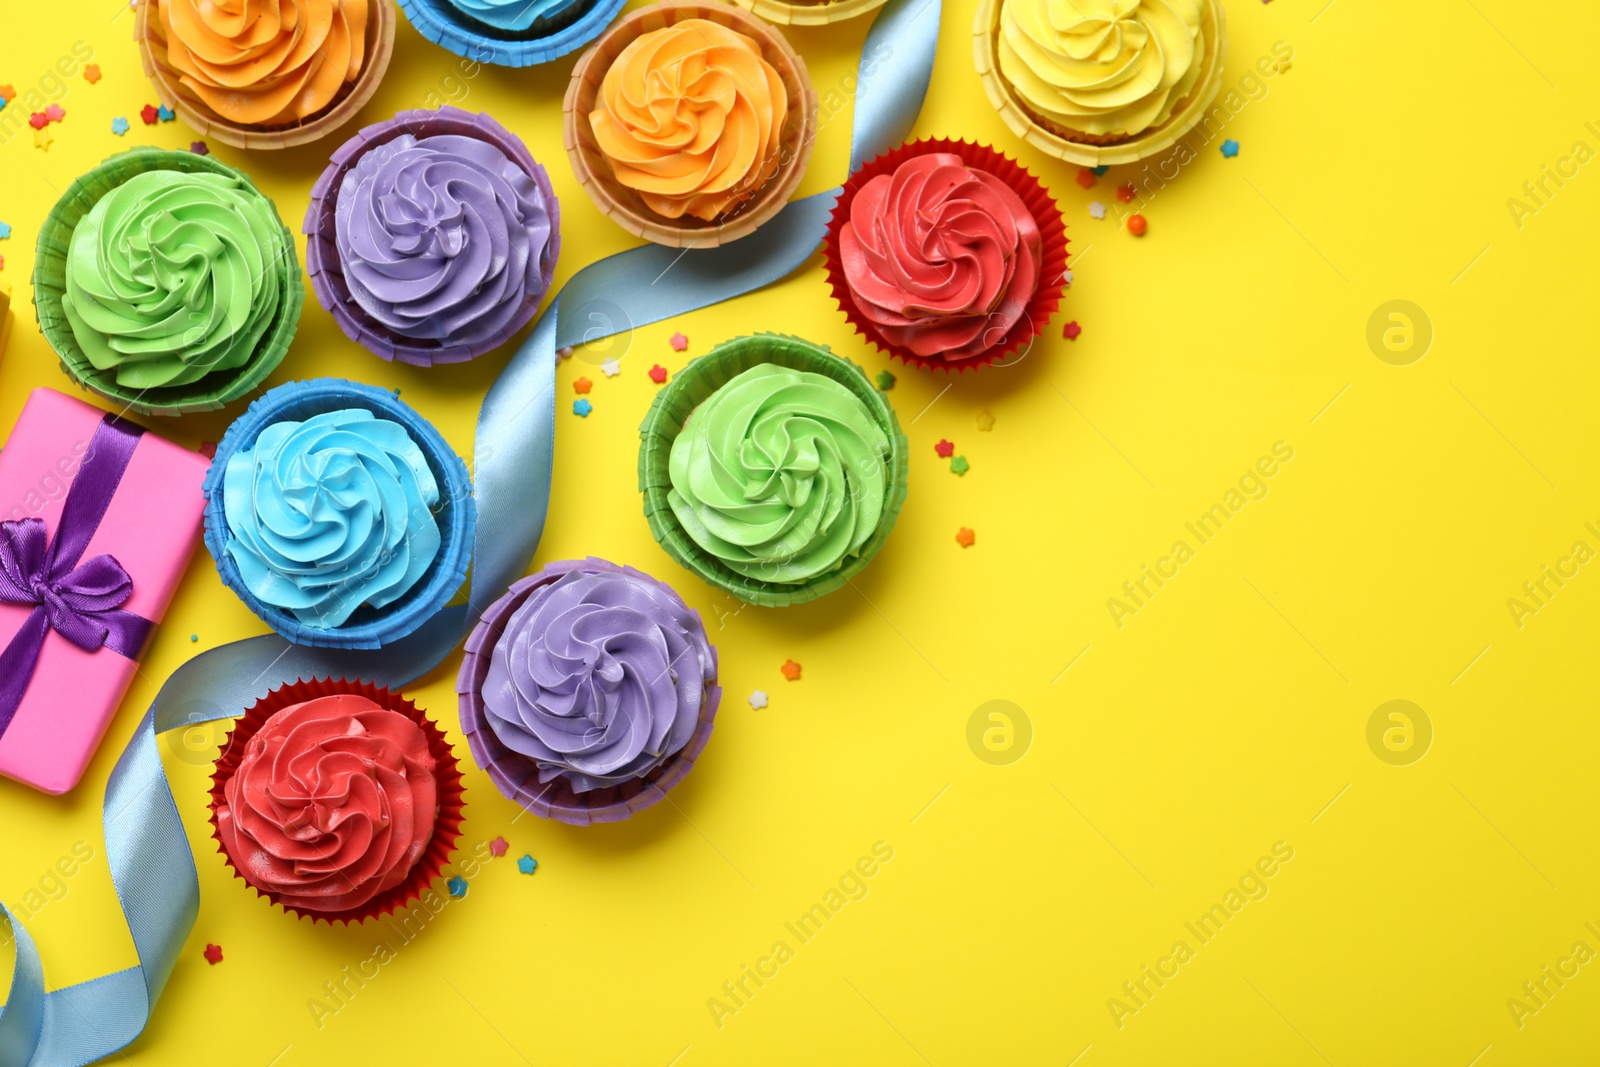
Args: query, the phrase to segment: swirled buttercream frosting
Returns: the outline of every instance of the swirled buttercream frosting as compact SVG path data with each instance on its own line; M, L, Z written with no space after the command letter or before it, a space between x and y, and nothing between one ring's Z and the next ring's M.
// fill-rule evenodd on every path
M418 138L407 133L366 152L342 179L336 200L336 240L343 276L353 298L370 317L400 336L470 345L498 335L528 302L540 299L550 283L555 257L550 206L533 178L488 141L453 134Z
M229 534L225 549L236 565L246 588L257 601L292 614L303 625L329 630L344 623L362 604L380 609L398 600L421 580L441 548L441 533L431 509L440 501L439 487L424 455L403 426L360 408L321 413L302 422L286 421L267 425L249 449L241 449L228 456L223 479L224 508Z
M822 374L760 363L734 376L695 409L673 442L669 459L670 505L682 528L696 544L741 575L770 583L799 584L834 570L859 553L882 519L888 484L889 437L866 404L844 385Z
M118 385L138 389L188 385L214 373L238 369L248 363L280 310L286 273L295 266L290 241L271 203L240 177L212 173L153 170L135 174L102 196L72 230L65 269L62 308L79 346L95 369L113 371Z
M307 118L329 105L344 86L355 81L364 64L368 0L155 0L167 48L167 62L178 74L182 84L218 115L233 122L252 125L285 125Z
M998 54L1000 72L1029 107L1045 119L1063 127L1096 136L1132 136L1165 122L1198 81L1205 49L1199 0L1002 0Z
M891 173L872 177L853 197L849 218L841 228L839 249L847 285L858 309L889 342L923 357L955 361L976 357L1000 342L1023 315L1038 286L1044 248L1039 226L1019 195L997 177L969 166L955 154L929 153L906 160Z
M423 729L405 714L387 709L360 695L344 694L320 697L279 710L248 740L238 766L225 783L215 819L219 841L243 878L291 908L328 913L355 909L405 881L433 836L439 805L436 765Z
M715 682L715 659L699 617L661 584L627 573L573 570L553 582L536 586L511 616L494 646L482 692L488 727L506 747L537 763L541 783L561 776L579 793L644 777L684 747L693 735L707 688Z
M787 116L787 93L781 78L750 37L705 19L690 19L640 35L623 49L606 72L589 120L599 148L619 183L638 192L647 206L662 217L675 219L687 214L709 222L743 203L779 170L779 145Z
M537 22L557 17L589 0L448 0L458 11L488 26L501 31L518 32L527 30Z

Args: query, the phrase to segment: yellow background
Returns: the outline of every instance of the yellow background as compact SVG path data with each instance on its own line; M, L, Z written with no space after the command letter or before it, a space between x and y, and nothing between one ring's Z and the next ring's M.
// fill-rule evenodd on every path
M675 584L705 616L721 655L725 701L705 757L668 804L622 825L580 830L523 816L472 770L465 847L504 834L512 848L319 1028L308 1002L392 934L295 922L232 879L207 836L205 737L169 745L166 759L201 872L201 917L133 1063L792 1064L1573 1064L1593 1062L1600 1033L1600 964L1589 963L1519 1028L1506 1002L1582 942L1600 952L1600 853L1594 848L1598 569L1592 562L1519 629L1506 602L1600 523L1594 343L1600 165L1589 164L1518 224L1506 202L1582 141L1599 150L1598 12L1587 2L1230 0L1226 88L1255 91L1226 129L1243 147L1231 161L1210 145L1148 204L1145 239L1087 214L1133 167L1079 189L1071 166L1020 151L1062 202L1077 259L1065 310L1019 366L950 378L903 369L891 396L913 445L912 494L893 538L852 590L787 611L737 607L678 568L650 541L635 488L636 428L652 397L651 363L675 370L722 339L764 328L803 334L877 370L889 362L855 337L829 298L819 262L771 290L633 333L615 380L580 358L562 365L552 514L536 563L591 553L641 567ZM81 38L93 47L104 81L71 80L48 153L26 130L0 147L0 217L13 226L0 279L18 300L18 326L0 369L0 427L9 427L33 386L71 387L33 325L29 288L34 232L61 189L105 155L135 144L188 145L181 123L145 128L136 112L149 100L122 0L7 1L0 78L25 91ZM95 855L31 921L52 988L133 962L102 855L100 804L107 773L161 679L196 650L262 631L200 553L87 779L61 800L0 782L4 899L15 906L80 839ZM392 68L363 121L445 99L494 114L525 139L561 194L565 234L559 277L632 242L580 193L560 145L560 100L573 57L530 72L483 68L474 79L402 21ZM432 371L389 365L354 347L309 299L292 352L269 382L336 374L398 388L467 455L478 401L506 354ZM933 87L916 131L1021 148L984 99L970 55L972 0L948 0ZM249 170L295 231L332 142L280 153L213 152ZM995 698L1015 702L1032 723L1032 749L1009 767L982 763L967 746L968 717ZM1393 767L1368 749L1367 719L1391 698L1419 704L1436 735L1421 762ZM1367 347L1368 317L1393 298L1423 307L1436 336L1420 362L1393 367ZM1184 530L1280 440L1295 455L1209 545ZM868 21L790 33L824 94L851 73ZM808 945L784 930L880 840L894 855ZM1185 930L1281 840L1294 858L1205 946ZM1183 538L1196 553L1121 629L1105 603ZM1107 1003L1181 939L1195 956L1120 1029ZM706 1004L781 939L795 956L719 1027ZM826 126L802 193L836 184L847 165L848 115ZM455 735L454 658L412 691ZM1240 80L1280 40L1294 49L1291 69L1255 87ZM188 445L221 435L226 414L159 424ZM587 421L569 412L580 372L596 382ZM932 451L942 436L972 463L960 479ZM513 866L524 851L541 863L531 879Z

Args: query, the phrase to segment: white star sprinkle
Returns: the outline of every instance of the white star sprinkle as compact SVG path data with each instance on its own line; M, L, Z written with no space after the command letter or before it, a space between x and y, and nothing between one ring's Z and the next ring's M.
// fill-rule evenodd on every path
M768 706L768 694L764 691L757 689L751 695L748 699L750 706L755 710L759 710Z
M602 365L602 369L607 377L614 377L621 373L620 362L616 359L612 359L605 361Z

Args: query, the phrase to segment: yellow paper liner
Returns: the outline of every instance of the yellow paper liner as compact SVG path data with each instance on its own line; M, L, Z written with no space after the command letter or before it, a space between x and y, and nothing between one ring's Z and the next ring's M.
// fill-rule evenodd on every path
M784 208L802 179L814 145L818 99L803 60L777 30L737 7L718 3L675 3L667 1L636 10L615 24L587 50L575 65L564 101L563 135L575 176L597 208L629 232L654 243L683 248L710 248L747 236ZM743 34L757 43L764 59L776 69L787 91L788 114L779 148L779 170L741 205L710 223L688 215L670 220L651 210L637 192L618 182L591 129L589 119L605 75L616 58L637 36L690 19L705 19Z
M888 0L835 0L831 2L787 2L783 0L733 0L740 6L773 23L782 25L813 26L828 25L867 14L880 8Z
M986 93L1008 127L1021 139L1053 157L1087 167L1135 163L1166 151L1197 126L1220 91L1226 50L1225 14L1220 0L1201 0L1202 32L1205 42L1201 75L1187 97L1180 101L1167 121L1131 136L1099 136L1065 129L1037 115L1025 104L999 69L997 48L999 19L1004 0L979 0L973 32L974 59Z
M218 114L181 83L179 74L167 63L167 45L153 0L137 0L134 39L138 43L143 67L162 103L175 112L178 118L201 135L238 148L272 150L304 145L329 135L354 117L376 93L391 59L397 20L392 0L371 0L365 34L364 63L354 82L345 84L329 105L308 118L289 125L271 126L236 123Z

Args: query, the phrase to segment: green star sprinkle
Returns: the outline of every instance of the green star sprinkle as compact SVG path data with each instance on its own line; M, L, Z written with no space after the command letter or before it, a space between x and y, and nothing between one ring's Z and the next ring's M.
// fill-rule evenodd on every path
M951 472L957 475L963 475L971 468L964 456L954 456L950 462L950 468Z
M887 391L893 388L896 381L896 376L887 370L882 370L876 376L876 383L878 388L882 391Z

